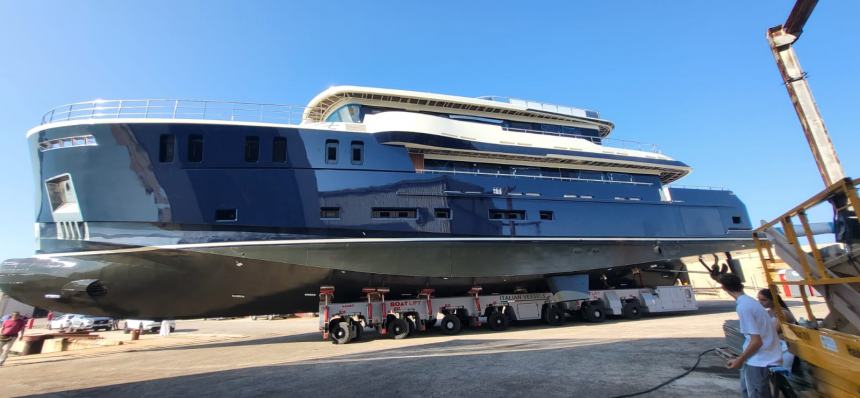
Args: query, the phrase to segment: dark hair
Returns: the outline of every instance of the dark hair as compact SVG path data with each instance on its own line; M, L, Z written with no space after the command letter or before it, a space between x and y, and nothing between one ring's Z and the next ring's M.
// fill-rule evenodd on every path
M739 277L735 274L725 273L727 274L722 274L718 277L718 281L722 286L726 290L730 292L743 292L744 287Z
M765 297L772 302L774 302L774 299L770 289L762 289L757 293ZM776 298L776 303L781 307L784 309L788 309L788 308L786 304L781 298L781 297L777 295Z

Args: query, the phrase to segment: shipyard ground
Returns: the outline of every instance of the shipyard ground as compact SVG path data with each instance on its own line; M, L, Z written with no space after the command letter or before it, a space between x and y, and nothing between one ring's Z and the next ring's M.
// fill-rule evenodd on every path
M315 319L259 320L178 320L178 332L166 337L146 335L139 341L116 346L12 358L0 370L1 396L87 397L130 396L156 397L173 396L371 396L481 396L609 397L648 389L689 369L701 351L723 345L722 321L735 318L733 300L700 300L700 309L697 313L646 317L636 321L612 320L598 324L572 322L556 328L537 323L516 326L502 333L480 328L449 337L436 332L396 341L369 333L360 341L342 346L320 341ZM725 369L723 359L711 354L704 356L696 372L646 396L737 396L737 372ZM127 339L121 332L106 332L106 338Z

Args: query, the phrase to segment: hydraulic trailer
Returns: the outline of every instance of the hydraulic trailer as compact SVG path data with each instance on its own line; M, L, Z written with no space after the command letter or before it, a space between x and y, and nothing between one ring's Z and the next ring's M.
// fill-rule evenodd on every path
M535 320L540 319L551 325L561 325L570 317L581 316L583 320L590 322L601 322L608 316L619 316L630 319L637 319L643 314L676 311L690 311L698 309L692 288L688 286L671 286L651 288L588 291L585 299L560 301L561 295L547 292L481 295L481 287L475 287L469 290L468 295L456 297L433 297L433 289L422 289L417 298L386 300L387 288L368 288L363 290L367 301L342 303L333 303L335 287L323 286L320 290L320 330L325 341L329 339L336 344L344 344L360 337L366 329L375 329L380 335L403 339L416 332L429 330L437 325L443 333L451 335L459 333L464 327L479 327L485 324L492 330L501 331L516 321Z

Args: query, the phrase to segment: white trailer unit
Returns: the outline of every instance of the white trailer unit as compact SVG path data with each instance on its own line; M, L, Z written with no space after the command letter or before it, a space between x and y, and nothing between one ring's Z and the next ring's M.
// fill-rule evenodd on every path
M550 325L561 325L569 317L579 316L587 322L602 322L608 314L633 319L638 318L644 313L697 310L697 306L691 286L672 286L652 288L589 291L586 299L559 301L560 295L549 293L529 293L480 295L481 287L471 288L468 296L450 297L433 297L433 289L423 289L416 298L385 300L386 288L373 288L363 289L368 300L360 302L333 303L334 288L326 285L320 289L320 328L324 339L331 339L333 343L345 343L358 338L369 328L397 339L405 338L415 332L428 330L438 324L444 334L456 334L465 326L478 327L484 324L494 330L504 330L514 321L541 319Z

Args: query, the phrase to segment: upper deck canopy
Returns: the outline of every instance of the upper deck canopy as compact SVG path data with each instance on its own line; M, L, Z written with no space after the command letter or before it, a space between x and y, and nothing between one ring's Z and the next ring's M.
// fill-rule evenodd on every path
M525 121L577 126L590 125L598 128L602 137L608 136L614 126L611 122L590 116L591 112L569 107L552 105L529 101L515 100L499 101L491 99L463 97L411 91L352 86L336 86L323 91L310 101L302 118L307 122L323 122L330 113L348 103L357 103L415 111L426 111Z

